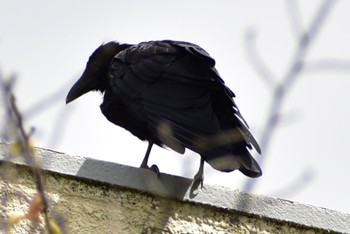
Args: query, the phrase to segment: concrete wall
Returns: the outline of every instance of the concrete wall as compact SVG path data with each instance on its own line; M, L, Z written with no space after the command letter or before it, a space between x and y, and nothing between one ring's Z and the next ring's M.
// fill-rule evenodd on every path
M335 232L350 233L350 215L326 209L309 206L283 200L248 194L222 187L204 185L202 189L192 187L191 180L184 178L163 174L158 178L150 171L111 163L71 156L47 150L37 149L37 154L41 159L45 177L45 190L48 195L51 214L60 224L64 226L67 233L309 233L318 233ZM42 218L37 224L23 219L9 230L4 228L7 217L16 214L24 214L28 208L28 201L35 192L35 188L29 167L21 160L17 158L9 169L8 163L1 162L0 172L6 172L13 171L14 176L2 175L0 182L1 193L0 198L0 232L19 233L40 233L44 231ZM4 151L0 149L0 159L4 160Z

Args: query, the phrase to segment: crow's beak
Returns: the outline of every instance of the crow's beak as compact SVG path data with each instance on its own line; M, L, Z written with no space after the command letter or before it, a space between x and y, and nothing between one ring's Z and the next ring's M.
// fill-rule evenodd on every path
M120 46L120 44L114 41L104 44L97 48L90 57L87 63L85 70L80 78L73 86L70 90L66 98L66 104L67 104L78 98L88 92L94 90L105 91L105 83L107 83L107 77L108 67L111 62L113 58L118 52L127 47L127 45Z
M66 104L67 104L78 98L86 93L95 89L96 87L96 83L95 85L94 79L91 79L91 74L87 74L87 70L85 70L83 74L80 78L73 86L68 93L66 99Z

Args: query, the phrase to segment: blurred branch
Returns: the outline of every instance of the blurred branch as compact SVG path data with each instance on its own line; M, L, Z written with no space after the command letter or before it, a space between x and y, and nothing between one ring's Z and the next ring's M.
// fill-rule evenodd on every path
M45 110L45 111L50 107L52 107L55 103L62 102L63 102L64 99L67 91L71 85L71 81L58 89L49 96L45 96L42 100L40 100L35 104L27 110L23 112L23 116L24 116L26 120L33 117L41 112Z
M275 130L278 125L280 121L280 111L286 97L288 93L297 79L304 66L304 59L309 49L311 44L314 40L318 34L330 11L336 0L326 0L323 1L311 23L309 27L305 32L300 38L296 51L288 69L285 75L282 77L281 82L274 90L274 91L267 118L260 141L260 145L263 153L260 157L256 157L261 167L268 154L268 147ZM256 183L256 180L247 180L244 186L244 191L252 191Z
M310 168L306 169L304 169L303 173L302 171L299 177L295 179L295 181L289 184L283 188L278 191L269 193L274 197L282 197L291 196L292 194L296 194L308 185L313 179L315 175L314 171Z
M323 72L327 71L344 72L350 72L350 61L348 60L343 60L325 59L321 59L323 60L311 61L308 62L304 65L303 72Z
M248 57L253 67L258 72L260 76L263 80L267 87L273 89L277 84L277 80L275 76L269 68L264 62L258 55L256 48L256 33L254 29L251 29L246 32L245 37L245 46Z
M0 73L0 84L1 92L3 96L4 104L6 113L5 113L7 121L6 125L10 127L11 132L7 133L7 138L6 140L10 141L15 140L9 146L9 155L20 155L24 157L27 164L31 166L32 173L36 188L36 193L31 201L29 206L29 210L24 217L30 220L32 221L37 220L40 212L43 213L46 229L49 233L53 233L51 227L55 223L49 218L48 213L48 204L46 196L45 197L44 187L41 170L40 166L34 154L34 148L30 141L30 135L25 130L23 123L23 119L21 114L16 104L15 96L12 91L13 83L13 79L6 80L2 78ZM16 221L20 218L24 218L22 217L17 217Z
M300 118L300 112L297 110L291 110L289 111L279 115L279 125L280 127L288 125L289 127L292 124L296 123Z
M66 127L67 121L68 123L68 118L70 117L73 112L74 108L71 108L72 111L67 111L64 109L62 110L56 115L52 130L47 142L47 147L51 149L56 147L56 146L60 144L61 140L64 136L64 132L67 128Z
M289 18L289 21L292 33L296 38L298 40L302 34L304 29L303 30L303 25L302 18L299 6L298 1L294 0L287 0L286 3L286 7Z
M56 104L60 103L62 104L65 97L67 91L71 85L71 81L69 81L50 95L43 98L26 110L23 114L24 119L27 120L36 116L47 110L52 107ZM46 144L48 148L55 148L59 143L63 136L62 132L66 129L65 125L72 113L72 111L68 111L65 109L60 111L58 115L57 114L55 120L52 126L51 133L48 137L48 143ZM71 106L69 110L74 110L75 106Z

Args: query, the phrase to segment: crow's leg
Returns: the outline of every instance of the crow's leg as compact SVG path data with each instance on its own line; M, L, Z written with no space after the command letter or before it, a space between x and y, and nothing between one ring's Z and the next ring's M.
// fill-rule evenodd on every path
M148 161L149 157L153 144L154 143L150 142L148 144L148 149L147 147L146 153L140 167L143 168L149 168L147 164L148 164Z
M157 174L157 177L159 177L159 167L158 169L157 165L153 165L150 167L148 167L148 161L149 157L153 144L154 143L149 141L148 146L146 152L146 153L140 167L143 168L147 169L151 169L153 171Z
M201 186L202 187L203 187L204 173L204 159L201 157L199 170L198 171L194 177L194 183L198 183L199 184L200 182Z

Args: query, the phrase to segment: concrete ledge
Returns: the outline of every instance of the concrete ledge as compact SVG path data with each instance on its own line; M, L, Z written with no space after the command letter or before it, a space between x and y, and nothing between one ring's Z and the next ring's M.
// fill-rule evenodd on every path
M191 203L196 206L207 205L226 211L241 213L249 217L253 217L270 222L276 222L296 226L303 226L317 232L331 232L350 233L350 215L323 208L315 207L285 200L272 198L265 196L244 193L232 189L219 186L204 185L203 189L199 189L192 185L192 180L185 178L164 174L162 173L158 179L153 172L148 170L137 168L76 156L70 156L66 154L44 149L37 148L36 153L41 160L42 169L50 173L54 172L60 175L92 181L106 183L110 185L143 192L169 199ZM5 160L5 145L0 143L0 162ZM27 166L25 162L20 157L16 157L12 162L17 165Z

